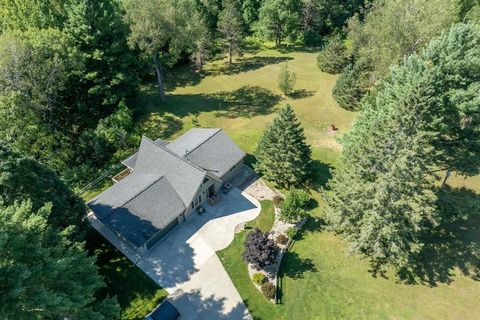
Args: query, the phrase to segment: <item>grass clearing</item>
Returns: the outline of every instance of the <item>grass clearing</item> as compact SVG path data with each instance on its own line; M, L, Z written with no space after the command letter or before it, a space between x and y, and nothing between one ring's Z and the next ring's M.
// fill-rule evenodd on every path
M231 245L218 254L254 319L423 319L477 319L480 312L478 301L480 282L472 275L464 274L459 267L479 266L477 259L480 252L480 221L476 217L453 226L437 240L436 247L432 249L431 264L428 270L437 281L433 284L403 284L393 274L387 274L388 278L372 278L367 261L358 256L347 255L347 246L340 238L324 230L321 223L323 203L318 190L330 179L330 170L338 160L341 150L337 139L350 128L356 114L338 107L330 94L337 77L320 72L315 66L316 50L277 50L266 48L247 54L229 69L221 62L210 63L202 74L193 73L188 67L180 67L168 76L168 103L160 104L154 84L142 86L137 102L139 109L145 110L138 119L142 132L152 138L173 139L192 127L192 115L197 114L202 127L222 127L247 152L251 154L264 129L271 122L279 108L287 103L291 104L305 129L307 140L312 146L317 184L310 192L319 205L310 212L312 219L306 224L306 230L282 261L282 304L274 305L268 302L252 283L242 258L243 246L247 230L236 235ZM135 284L143 275L129 276L130 287L122 288L126 266L117 266L122 256L109 260L100 259L103 272L110 278L108 292L120 295L125 315L143 313L136 306L153 305L163 293L161 289L145 282L142 286ZM288 62L290 70L297 74L297 94L292 97L283 97L277 87L277 80L281 65ZM448 181L453 187L464 186L480 193L480 177L465 179L454 176ZM265 229L270 223L262 202L262 215L249 225L258 225ZM328 130L331 123L340 129L334 133ZM139 272L132 264L127 261L124 263Z

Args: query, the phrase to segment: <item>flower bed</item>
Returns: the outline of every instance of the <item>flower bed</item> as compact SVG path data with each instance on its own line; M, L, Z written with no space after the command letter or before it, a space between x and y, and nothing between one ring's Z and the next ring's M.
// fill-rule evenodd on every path
M265 267L261 270L257 270L252 264L248 263L248 270L250 278L257 289L265 295L270 300L274 303L276 303L276 288L279 268L284 254L288 249L292 241L292 239L287 236L287 230L294 228L298 230L302 228L308 218L306 218L299 222L295 223L291 223L280 220L280 209L275 206L275 220L272 228L269 233L269 238L275 241L278 248L278 251L274 263ZM253 281L254 277L257 281L260 277L257 273L262 273L264 276L264 282ZM271 296L271 286L267 283L269 283L275 287L275 295ZM287 238L287 241L284 241L283 237Z

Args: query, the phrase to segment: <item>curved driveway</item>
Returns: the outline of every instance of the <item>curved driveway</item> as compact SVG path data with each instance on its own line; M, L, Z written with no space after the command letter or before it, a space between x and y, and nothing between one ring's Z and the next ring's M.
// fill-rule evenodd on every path
M173 230L143 257L139 257L112 233L97 221L90 218L93 226L155 281L169 292L169 299L178 309L181 315L180 320L201 319L252 319L240 296L215 252L228 246L233 239L235 227L240 223L252 220L257 217L260 212L260 203L251 196L235 188L226 195L222 195L221 201L215 206L204 205L206 211L202 215L194 214L192 218L181 224Z

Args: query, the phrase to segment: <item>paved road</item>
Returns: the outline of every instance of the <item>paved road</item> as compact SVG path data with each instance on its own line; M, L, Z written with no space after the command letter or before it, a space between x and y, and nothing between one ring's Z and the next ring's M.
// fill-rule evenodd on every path
M221 263L215 252L228 246L233 239L235 227L240 223L252 220L260 213L260 204L251 196L234 188L229 194L223 196L221 201L213 207L206 205L206 212L201 215L196 214L189 220L172 231L144 257L140 257L113 233L92 216L88 216L93 226L155 281L169 292L169 298L181 313L180 320L201 319L243 319L252 319L241 298Z

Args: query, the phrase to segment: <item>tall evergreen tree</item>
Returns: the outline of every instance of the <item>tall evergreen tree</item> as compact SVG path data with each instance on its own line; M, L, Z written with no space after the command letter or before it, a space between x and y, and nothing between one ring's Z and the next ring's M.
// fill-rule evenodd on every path
M0 205L0 318L7 320L48 319L87 319L110 320L119 316L119 307L115 300L109 298L99 302L95 302L95 291L105 285L97 272L94 257L88 257L82 243L75 242L70 240L70 235L73 230L69 228L61 232L49 226L46 219L50 214L48 205L42 208L37 212L32 210L31 204L27 201L6 207Z
M257 162L254 168L268 180L273 182L279 186L289 188L292 186L300 186L307 181L311 172L311 150L309 145L307 145L303 129L297 119L292 108L287 104L279 113L272 123L266 130L257 145L255 153Z
M222 4L223 8L219 15L219 18L217 28L221 35L221 39L222 43L228 54L228 58L230 65L232 62L232 57L234 53L240 52L243 39L243 29L241 13L237 5L237 0L223 0Z
M38 162L34 160L11 151L4 144L0 142L0 202L6 205L13 205L15 201L24 200L30 200L32 208L35 211L49 203L53 204L47 221L52 225L62 229L70 225L80 225L86 211L86 207L81 199L71 191L55 173Z
M422 235L441 221L436 205L438 187L435 183L434 171L445 169L454 170L467 175L477 174L480 169L480 119L478 93L480 86L480 79L474 70L480 70L480 29L471 25L459 24L432 41L420 55L414 54L400 66L393 68L374 99L365 99L362 103L363 111L344 140L344 148L340 165L329 184L331 191L327 192L326 200L329 207L328 218L333 227L350 241L354 251L364 253L370 258L375 270L380 270L386 265L394 266L398 271L408 271L422 246Z
M79 0L67 7L68 18L65 27L65 32L73 39L75 46L83 53L85 64L85 70L80 76L79 83L71 84L72 94L72 104L80 103L79 107L83 112L75 123L96 123L99 119L111 114L123 99L132 95L138 82L135 71L136 67L134 57L127 44L128 28L124 22L121 9L117 0Z

